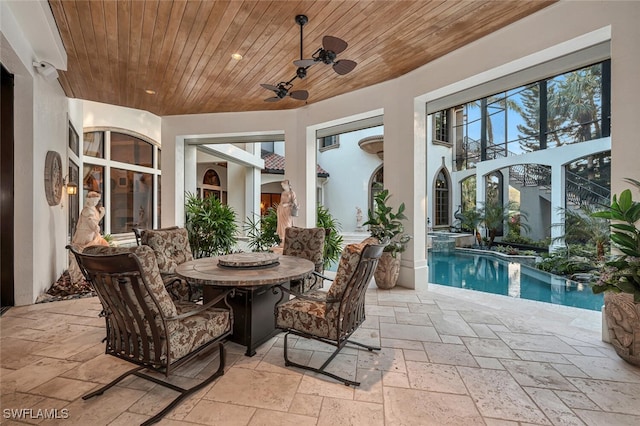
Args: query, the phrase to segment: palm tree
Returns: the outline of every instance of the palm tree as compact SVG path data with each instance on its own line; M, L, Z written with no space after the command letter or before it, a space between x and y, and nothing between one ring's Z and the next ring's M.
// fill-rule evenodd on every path
M519 207L517 203L510 201L503 205L494 199L489 199L479 207L479 215L481 218L481 222L483 223L489 234L489 241L488 246L491 247L499 230L503 227L505 222L507 222L513 217L519 215L520 217L520 227L526 231L529 231L530 227L525 223L522 222L527 220L527 214L524 212L518 211Z
M596 255L599 260L603 258L605 254L605 249L610 237L609 226L609 221L600 218L591 216L595 213L595 209L588 205L582 205L579 210L573 209L563 209L565 234L562 238L568 243L575 244L594 244L596 248Z

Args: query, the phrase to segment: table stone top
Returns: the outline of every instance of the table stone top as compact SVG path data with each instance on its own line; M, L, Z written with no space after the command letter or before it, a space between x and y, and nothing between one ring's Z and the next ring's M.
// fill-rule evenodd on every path
M225 287L252 287L284 283L289 281L303 278L314 270L314 263L308 260L293 256L279 255L278 264L272 267L258 268L238 268L219 266L219 257L202 258L183 263L176 268L176 274L192 283ZM249 255L263 254L265 253L245 253Z

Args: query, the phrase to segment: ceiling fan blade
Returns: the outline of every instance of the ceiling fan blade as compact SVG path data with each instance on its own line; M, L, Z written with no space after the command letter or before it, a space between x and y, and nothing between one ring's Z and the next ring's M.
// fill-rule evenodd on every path
M355 68L357 64L355 61L349 60L340 60L335 63L334 62L333 68L336 73L340 75L344 75L350 72Z
M343 40L336 37L330 36L324 36L322 43L325 50L334 52L336 55L342 52L348 47L348 43Z
M264 100L266 102L276 102L280 100L281 98L277 96L273 97L271 97Z
M298 100L307 100L309 95L308 91L304 90L295 90L297 91L292 91L290 94L291 97Z
M278 87L273 85L267 84L260 84L260 86L268 90L277 91L278 91Z
M293 62L295 66L305 68L312 65L316 63L316 60L312 59L300 59L302 60L297 60Z

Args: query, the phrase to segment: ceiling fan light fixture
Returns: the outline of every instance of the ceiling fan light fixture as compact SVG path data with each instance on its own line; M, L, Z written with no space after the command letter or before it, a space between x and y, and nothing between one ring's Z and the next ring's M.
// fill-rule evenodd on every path
M290 80L281 82L277 85L265 84L261 84L261 87L273 91L276 96L265 99L265 102L275 102L288 96L294 99L299 100L306 101L309 95L308 91L302 90L290 91L293 86L293 81L297 78L302 80L306 77L308 68L318 62L323 62L324 64L333 65L333 70L339 75L344 75L350 72L356 67L357 63L350 60L336 60L337 56L347 48L348 42L333 36L324 36L322 42L322 46L313 53L310 59L303 59L303 28L308 22L308 17L305 15L296 15L295 21L300 27L300 59L293 62L297 68L296 73Z
M237 53L233 53L232 55L231 53L231 58L237 61L239 61L243 59L243 56L241 54Z

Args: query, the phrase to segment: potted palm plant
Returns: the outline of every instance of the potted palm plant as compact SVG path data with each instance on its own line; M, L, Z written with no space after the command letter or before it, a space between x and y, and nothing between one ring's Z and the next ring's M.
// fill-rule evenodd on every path
M368 211L368 219L363 225L368 225L372 237L376 237L379 241L387 243L374 274L376 284L379 288L386 289L393 288L397 283L400 267L401 254L406 249L406 245L409 241L411 237L404 233L404 226L402 221L408 219L404 213L405 206L402 202L395 212L386 204L391 196L386 188L376 194L374 198L374 209Z
M604 314L608 329L610 340L619 356L634 365L640 365L640 230L636 224L640 219L640 202L634 201L631 190L627 189L618 195L614 195L610 206L604 210L591 214L595 217L604 218L612 221L610 225L612 229L610 236L613 245L619 249L622 254L607 262L597 281L592 287L594 293L605 292L605 301ZM640 181L632 179L625 180L640 190Z

